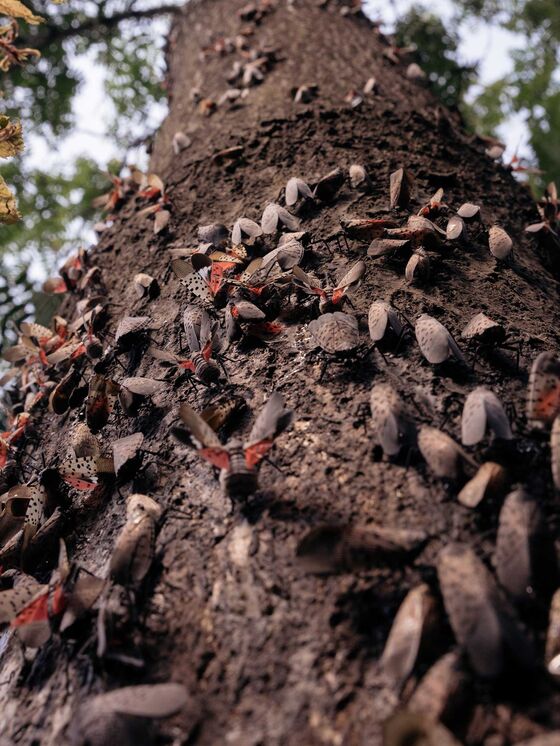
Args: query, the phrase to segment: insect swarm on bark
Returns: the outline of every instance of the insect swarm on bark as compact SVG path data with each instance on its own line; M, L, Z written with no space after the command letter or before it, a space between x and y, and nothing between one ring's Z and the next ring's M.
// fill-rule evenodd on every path
M195 448L201 457L220 470L220 483L225 494L232 498L246 498L258 489L258 467L272 446L276 437L288 427L292 420L292 411L284 408L283 397L276 391L270 397L258 416L246 441L231 439L224 446L216 434L202 418L188 404L182 404L179 413L182 420L187 429L173 428L173 435L181 441Z

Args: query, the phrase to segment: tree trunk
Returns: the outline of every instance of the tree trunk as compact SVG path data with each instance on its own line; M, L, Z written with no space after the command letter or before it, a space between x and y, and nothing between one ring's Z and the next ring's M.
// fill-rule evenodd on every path
M535 355L558 344L557 284L523 227L538 218L530 194L507 170L486 156L483 142L466 134L457 115L443 110L427 89L405 78L406 64L393 64L384 53L390 48L375 26L360 14L341 14L342 3L261 1L268 9L258 22L239 19L247 0L192 0L175 23L169 39L169 114L154 141L151 169L165 181L173 212L168 231L154 237L151 220L137 215L141 203L129 198L91 253L102 272L109 300L150 316L161 327L151 335L158 346L177 349L181 315L190 297L169 269L169 248L196 246L197 227L215 221L230 227L242 215L258 221L267 202L280 202L282 189L292 175L313 183L333 169L363 163L372 182L367 190L353 189L347 180L333 202L318 203L301 217L311 241L302 266L324 280L339 278L358 258L367 261L367 275L345 310L357 316L364 343L367 339L367 311L374 298L393 302L413 323L422 312L437 317L459 340L462 327L479 310L502 323L524 344L519 369L507 354L480 355L473 370L456 365L432 366L425 361L412 335L383 357L373 350L352 365L331 361L323 378L306 324L317 311L301 309L300 321L286 320L284 332L270 344L233 347L227 352L228 392L245 398L251 414L232 426L236 434L248 432L254 415L272 391L280 391L296 414L293 426L279 438L270 463L263 463L258 494L231 507L209 465L170 437L180 400L200 411L219 396L214 388L177 386L161 407L129 420L117 412L102 433L104 443L141 429L148 449L163 459L153 494L167 510L157 539L158 561L139 603L139 619L127 638L111 642L117 650L137 652L146 662L143 670L95 659L94 623L67 642L54 637L24 668L13 637L2 655L2 726L9 742L58 744L77 704L90 694L129 684L171 680L185 683L193 699L185 711L160 729L177 744L381 744L381 725L400 702L377 664L395 614L407 591L425 581L437 592L436 559L448 541L466 541L491 566L500 506L470 512L456 501L457 487L438 480L416 453L390 460L381 456L372 439L367 410L372 384L387 380L418 405L417 422L440 427L459 441L463 398L476 386L488 386L515 411L516 454L474 448L476 460L502 459L517 481L536 496L551 521L558 515L548 470L546 442L529 437L524 415L527 372ZM489 251L485 231L475 223L468 244L450 243L433 255L429 285L405 284L404 263L392 257L375 260L366 256L367 243L342 237L341 221L353 218L392 218L401 226L426 203L439 186L452 215L464 201L482 205L483 226L502 225L514 240L514 260L498 264ZM321 577L307 574L296 558L297 543L310 528L325 522L421 529L431 537L418 557L396 565L379 562L362 570ZM451 727L467 743L513 743L544 729L560 727L559 702L543 674L538 677L538 693L513 694L472 675L476 698ZM228 87L226 76L240 53L200 53L214 38L235 36L250 25L249 47L275 53L263 80L235 107L222 106L204 117L190 92L216 102ZM124 498L115 490L102 506L66 528L70 555L93 572L101 575L124 517ZM63 422L50 413L38 424L47 464L66 441L77 412ZM403 166L415 177L415 195L408 208L389 210L389 176ZM158 300L138 302L130 281L140 270L159 278L162 291ZM545 606L524 616L541 656L546 625ZM372 75L377 88L355 107L344 99L352 89L359 93ZM146 354L132 375L161 377L161 368ZM317 96L309 103L294 103L291 89L317 84ZM193 143L176 156L170 144L176 131L188 133ZM125 311L111 307L111 332ZM452 633L445 631L441 653L454 646ZM414 668L414 682L428 668L429 658ZM231 159L219 153L233 147L241 149ZM53 552L37 570L53 566Z

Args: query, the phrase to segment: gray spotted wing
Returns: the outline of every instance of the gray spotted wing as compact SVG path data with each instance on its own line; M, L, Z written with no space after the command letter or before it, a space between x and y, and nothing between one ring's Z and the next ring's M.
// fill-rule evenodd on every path
M359 343L358 321L353 316L336 311L338 312L324 314L309 323L309 330L312 336L318 345L327 352L332 353L349 351L356 348Z
M223 447L216 433L188 404L184 403L180 405L179 413L180 417L193 439L196 448L218 448L222 449Z
M282 396L279 392L273 392L265 405L259 414L255 422L245 445L247 448L263 441L272 441L289 426L293 418L293 411L284 407L284 400Z
M402 685L411 674L418 658L422 644L434 630L436 617L436 602L429 588L425 583L413 589L407 594L399 608L392 625L380 662L382 669L398 686Z

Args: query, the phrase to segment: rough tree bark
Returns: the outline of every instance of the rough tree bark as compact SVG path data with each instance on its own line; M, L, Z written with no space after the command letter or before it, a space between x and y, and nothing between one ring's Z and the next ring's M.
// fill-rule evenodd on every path
M381 724L399 702L382 677L377 663L398 605L408 590L422 580L437 588L434 565L440 549L450 540L466 540L490 565L495 541L498 507L480 514L467 510L456 501L456 489L434 478L420 458L389 460L380 458L367 431L367 406L372 382L389 380L425 407L418 419L441 427L458 439L463 398L475 385L487 385L515 409L520 448L512 464L513 477L537 495L551 525L557 525L558 511L550 483L545 445L526 438L523 414L528 365L540 351L558 347L558 284L523 230L537 215L527 189L485 155L483 142L466 134L457 116L442 110L428 90L406 79L403 65L395 65L384 56L387 44L367 18L340 14L340 4L301 0L272 2L249 38L251 47L275 49L277 61L237 108L221 107L210 117L200 115L190 90L216 101L228 87L225 77L239 53L200 55L213 36L235 37L247 23L237 15L247 0L192 0L175 23L169 41L169 114L154 142L151 169L164 179L173 207L169 231L154 237L150 221L137 216L138 202L130 198L92 252L102 271L109 299L148 314L163 327L152 336L160 346L175 344L187 295L169 271L169 247L195 246L197 226L216 221L230 226L241 214L258 220L267 201L276 201L289 176L297 175L312 183L335 167L366 165L372 184L365 194L345 184L334 202L312 210L302 223L314 241L341 234L340 221L353 217L394 217L402 224L410 211L389 211L389 174L403 165L416 177L417 195L410 209L416 212L440 185L453 209L467 201L482 205L485 226L500 223L515 240L515 260L499 266L489 253L484 233L477 233L468 247L449 248L436 263L430 285L420 288L404 284L403 268L390 260L368 260L364 242L331 243L334 254L315 242L304 264L324 278L336 276L359 257L367 259L367 277L352 299L365 341L368 306L374 298L390 299L413 321L423 311L437 317L456 335L478 310L504 323L524 344L519 371L503 357L481 357L474 371L427 365L413 339L385 361L374 352L352 367L332 365L319 383L320 362L311 358L306 319L290 324L275 344L228 352L229 387L256 411L271 391L280 390L297 415L293 427L279 439L273 458L282 473L265 463L261 472L262 490L246 504L232 509L208 466L168 434L183 399L199 410L217 396L212 389L176 388L158 411L143 411L136 421L115 416L103 433L104 442L137 430L145 432L147 447L165 459L153 493L168 510L158 537L158 561L142 600L138 625L121 647L138 651L146 661L144 670L95 660L91 624L74 643L55 638L39 652L33 669L23 665L14 641L3 643L0 691L2 729L10 743L58 744L76 705L89 694L126 684L171 680L185 682L192 696L191 706L161 731L178 744L381 744ZM328 520L426 529L432 539L413 562L321 578L305 574L295 559L296 544L308 528ZM560 725L559 698L542 676L530 693L477 681L475 702L453 726L458 737L470 743L510 743ZM102 506L66 529L71 556L100 574L124 518L124 500L115 490ZM63 423L48 413L38 425L47 462L66 439L77 412ZM138 303L130 286L133 272L146 271L160 279L163 294L156 301ZM370 75L377 79L377 90L354 109L343 99L352 88L360 91ZM529 612L526 620L542 652L546 608ZM317 83L319 95L309 104L294 103L291 88ZM170 140L181 129L193 139L190 147L174 156ZM157 375L161 370L145 355L135 375ZM233 146L243 150L232 162L213 155ZM233 429L247 432L252 418L246 416ZM113 307L111 330L124 311ZM442 649L454 645L449 632ZM52 552L40 570L53 565Z

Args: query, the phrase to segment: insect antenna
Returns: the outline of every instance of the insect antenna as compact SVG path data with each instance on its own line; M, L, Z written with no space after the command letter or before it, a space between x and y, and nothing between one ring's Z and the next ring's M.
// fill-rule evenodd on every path
M222 356L217 356L217 361L221 368L227 381L229 381L227 370L224 365L222 358Z
M390 365L389 364L389 361L385 355L377 345L378 344L374 343L366 348L366 354L369 354L375 351L381 356L386 366Z
M282 474L286 473L273 461L269 457L265 455L262 460L266 462L269 464L281 474Z
M114 357L114 359L124 372L126 373L128 372L127 368L122 362L116 354Z
M325 358L323 362L320 374L318 381L320 383L322 380L326 371L328 364L328 359Z

